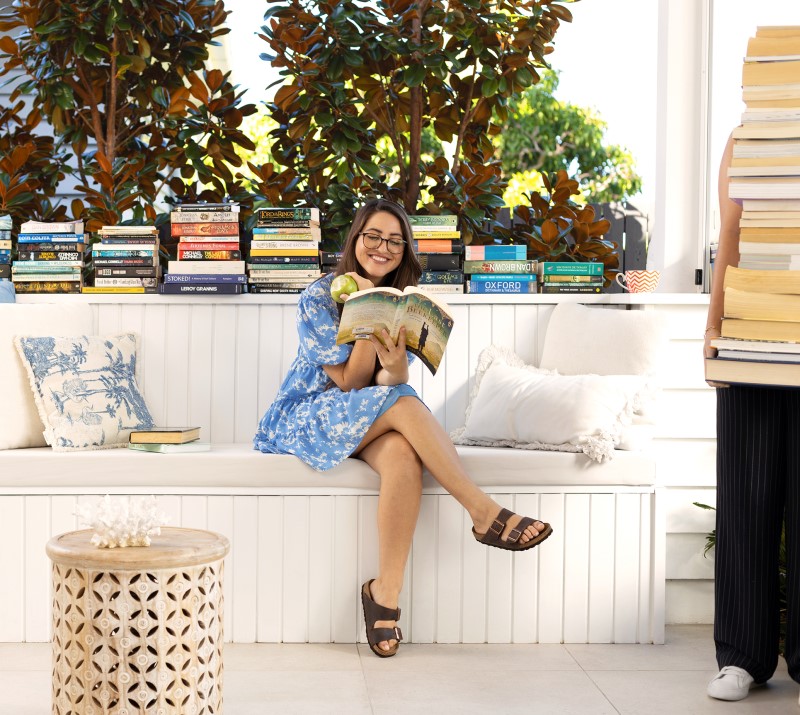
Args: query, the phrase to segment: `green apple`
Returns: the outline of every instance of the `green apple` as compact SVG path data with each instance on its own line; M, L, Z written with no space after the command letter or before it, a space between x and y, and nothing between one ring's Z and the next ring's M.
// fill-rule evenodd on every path
M344 301L341 297L342 294L350 295L359 290L358 285L354 278L348 275L341 275L334 278L331 284L331 295L334 300L339 303L343 303Z

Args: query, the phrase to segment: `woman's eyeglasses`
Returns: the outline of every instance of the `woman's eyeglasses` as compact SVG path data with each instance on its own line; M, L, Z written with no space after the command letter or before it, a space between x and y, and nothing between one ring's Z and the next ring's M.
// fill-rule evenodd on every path
M405 240L394 238L386 238L377 233L367 232L362 232L361 235L365 248L370 249L379 249L382 242L386 242L388 252L396 255L403 253L406 242Z

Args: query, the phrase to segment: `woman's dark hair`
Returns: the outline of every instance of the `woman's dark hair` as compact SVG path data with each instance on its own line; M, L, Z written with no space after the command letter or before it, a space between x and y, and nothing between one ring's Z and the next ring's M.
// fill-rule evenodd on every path
M414 243L412 231L406 212L399 204L383 199L370 199L356 213L343 248L343 255L335 270L335 276L350 272L355 272L365 277L364 272L356 258L356 244L365 225L370 217L374 214L381 211L390 213L399 220L405 245L401 262L396 269L385 276L381 282L380 286L389 286L402 290L409 285L417 285L422 269L414 247Z

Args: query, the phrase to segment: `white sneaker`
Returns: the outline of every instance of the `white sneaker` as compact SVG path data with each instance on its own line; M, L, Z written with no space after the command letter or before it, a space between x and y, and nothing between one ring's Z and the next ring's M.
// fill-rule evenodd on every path
M734 666L725 666L719 672L709 683L707 687L707 694L711 697L722 700L731 701L737 701L745 698L749 694L749 690L753 687L754 681L753 677L744 669Z

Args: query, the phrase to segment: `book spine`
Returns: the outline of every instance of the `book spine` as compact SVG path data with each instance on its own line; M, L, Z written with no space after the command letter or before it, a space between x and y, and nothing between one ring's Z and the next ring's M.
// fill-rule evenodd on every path
M536 273L538 265L537 261L527 261L523 260L517 261L465 261L464 266L464 272L470 274L515 274Z
M249 277L252 279L261 277L266 278L284 279L301 278L316 278L320 276L320 270L304 270L300 269L284 270L257 270L249 270Z
M281 250L285 249L292 250L306 250L317 249L319 243L314 240L267 240L263 241L257 240L253 240L250 245L251 252L254 250Z
M413 238L421 240L431 240L442 239L457 240L461 238L461 233L459 231L431 230L417 229L413 229Z
M192 214L200 212L216 212L237 213L241 210L239 204L235 203L188 203L177 205L171 208L170 215L177 213L188 213Z
M171 224L188 224L200 222L207 223L226 223L231 221L234 217L238 216L238 212L226 211L207 211L199 210L197 211L172 211L170 214L170 220Z
M158 280L154 277L95 277L95 287L153 287L157 286Z
M80 258L68 261L38 260L26 260L14 262L14 270L32 272L42 269L46 271L57 271L79 269L83 267L83 262Z
M159 243L158 237L154 236L120 235L121 234L107 235L100 234L100 244L109 245L127 244L132 245L149 245L154 246Z
M146 267L142 268L134 267L126 268L95 268L95 277L157 277L160 273L160 268L152 267Z
M408 217L412 228L416 226L422 227L427 226L457 226L458 215L415 215Z
M465 260L525 260L527 256L527 248L524 246L465 246Z
M546 294L573 293L602 293L602 285L589 285L585 284L581 285L575 284L544 284L541 289L541 293Z
M287 220L285 221L277 220L257 219L255 226L255 228L300 228L311 229L320 228L316 222L308 220Z
M186 250L178 248L177 257L180 260L241 260L243 254L238 250Z
M247 260L248 264L259 265L267 265L294 264L319 265L319 258L316 256L248 256Z
M246 283L247 277L242 274L181 274L169 273L164 276L164 283L195 284L218 283Z
M178 250L224 251L228 250L239 251L240 247L239 241L187 241L181 240L177 245Z
M249 255L254 257L265 256L288 256L292 257L299 256L318 256L318 252L317 249L251 249Z
M441 271L444 270L456 270L460 268L460 255L452 253L419 253L417 256L424 271L425 270Z
M83 234L84 230L84 225L82 221L78 222L43 222L29 221L20 225L20 233L45 233L49 234L53 233L62 234Z
M0 278L5 279L10 279L11 275L11 268L10 264L0 264Z
M95 267L102 267L113 266L119 267L138 266L145 266L152 267L158 265L157 257L145 258L140 257L122 258L101 257L99 258L93 258L93 263Z
M459 284L464 282L464 274L460 271L423 271L419 280L419 285L436 284Z
M81 283L78 281L66 281L54 280L52 281L26 282L15 284L15 291L18 293L81 293Z
M65 242L80 242L76 239L83 234L75 234L63 232L35 232L27 232L18 234L18 243L42 243Z
M252 229L253 236L268 236L273 237L277 236L296 237L310 236L313 238L319 238L321 234L320 228L294 227L259 227L257 226Z
M286 221L319 221L319 210L311 207L285 208L276 207L278 208L260 208L256 210L257 220Z
M257 294L297 294L302 293L305 288L277 288L271 285L267 285L249 284L247 290L248 293Z
M151 250L121 249L98 249L93 247L92 252L92 256L96 258L144 258L153 257L155 252Z
M599 262L545 262L541 264L544 275L552 274L555 275L563 275L567 274L576 275L603 275L604 271L604 264Z
M76 252L83 254L86 244L80 243L45 242L39 243L29 242L19 246L20 251L44 251L51 252L55 251Z
M197 222L195 223L176 223L171 225L171 236L178 237L192 235L223 236L239 236L239 227L238 222Z
M29 251L19 250L18 261L50 261L54 262L67 261L78 261L82 262L83 256L83 252L71 251Z
M60 281L79 281L82 279L80 271L39 272L21 273L16 273L12 266L12 282L34 282L55 280Z
M242 294L242 285L233 283L229 284L218 283L198 285L194 284L172 283L162 283L159 291L163 294L210 294L227 295Z
M534 282L538 280L538 274L516 274L512 273L506 274L491 274L472 274L471 280L476 281L521 281L523 282L530 281Z
M138 286L84 286L79 292L89 294L159 294L159 289L157 285L147 286L142 285Z
M241 241L239 236L225 236L203 235L187 235L178 238L178 245L182 246L191 243L217 244L222 243L231 244L235 244L235 246L231 245L226 246L226 248L238 248Z
M468 293L481 294L526 294L537 293L537 283L532 281L520 281L515 279L502 281L493 280L487 281L475 281L471 280L467 281L467 285Z

